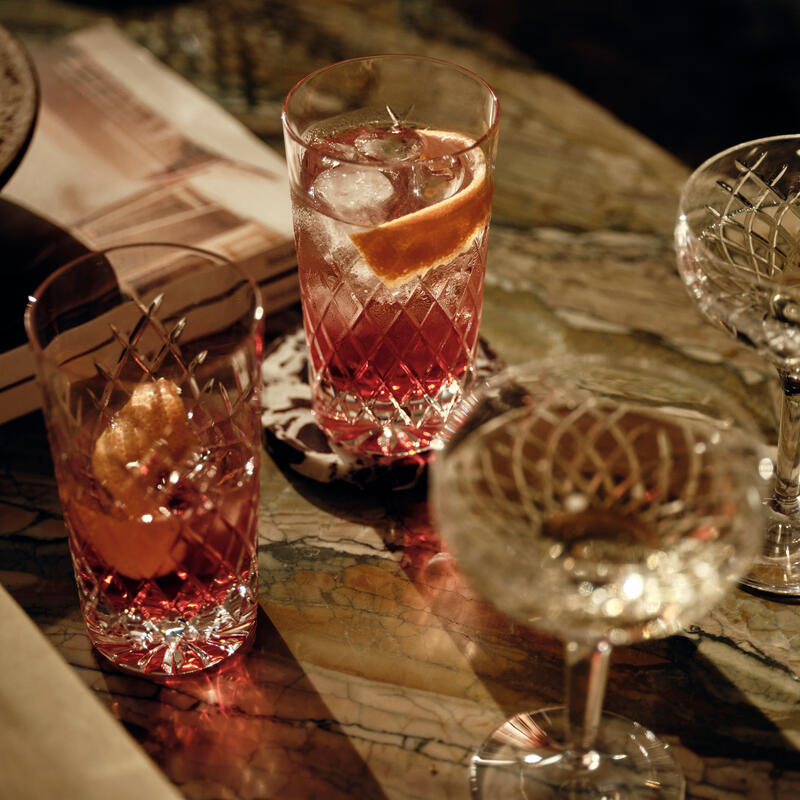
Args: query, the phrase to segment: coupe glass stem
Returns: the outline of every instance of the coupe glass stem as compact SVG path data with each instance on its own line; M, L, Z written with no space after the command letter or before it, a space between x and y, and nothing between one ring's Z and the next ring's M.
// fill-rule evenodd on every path
M568 728L566 740L567 748L577 761L576 766L582 765L585 769L591 769L596 758L594 747L601 718L611 651L612 647L606 639L585 643L570 641L565 646L565 699Z
M800 510L798 499L800 491L800 374L790 372L778 369L783 394L776 464L776 477L773 503L773 507L782 514L791 515Z

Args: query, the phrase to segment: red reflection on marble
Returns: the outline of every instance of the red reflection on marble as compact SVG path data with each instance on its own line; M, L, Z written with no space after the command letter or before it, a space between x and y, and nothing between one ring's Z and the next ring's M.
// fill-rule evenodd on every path
M546 686L549 690L535 701L538 705L560 701L562 645L559 641L512 620L479 595L461 571L456 559L435 527L425 498L414 499L411 503L407 500L398 516L403 534L403 554L401 566L422 599L422 606L413 620L422 630L434 626L447 633L499 705L508 711L518 704L520 696L531 693L530 676L538 676L536 687L537 694Z
M240 799L276 797L343 800L354 797L384 800L383 792L352 743L266 616L260 613L256 639L249 653L237 654L212 671L160 681L152 702L145 703L134 697L119 700L114 709L148 753L188 798L228 797Z
M448 550L446 542L440 537L432 521L427 501L423 498L404 504L402 515L403 553L401 565L416 589L425 600L426 611L436 616L449 627L496 632L510 629L514 625L506 617L477 595L461 571L455 558Z

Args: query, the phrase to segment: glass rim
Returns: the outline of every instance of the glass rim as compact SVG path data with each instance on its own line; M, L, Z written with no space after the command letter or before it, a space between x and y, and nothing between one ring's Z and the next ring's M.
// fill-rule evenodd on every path
M796 142L798 146L798 159L800 163L800 133L785 133L744 141L724 149L710 156L694 169L684 183L679 196L677 215L674 236L676 243L681 235L702 246L702 241L698 232L689 222L689 214L699 209L687 209L687 200L697 182L709 172L711 168L726 158L739 152L777 142ZM800 300L800 290L762 274L755 275L739 274L739 280L763 287L779 289L781 293ZM715 264L731 268L728 262L716 255L705 253L703 257Z
M498 390L518 382L523 386L540 377L563 375L577 385L586 380L593 368L605 369L615 374L644 382L650 376L658 383L670 386L697 387L697 396L682 400L666 397L656 399L677 409L695 411L724 425L728 434L750 439L754 447L762 445L763 435L754 416L739 399L723 389L707 377L694 374L672 363L656 363L644 356L632 354L619 354L612 360L606 353L589 351L585 353L575 353L537 357L506 367L496 374L489 377L461 400L445 430L444 441L431 465L434 476L442 454L450 449L450 443L478 405ZM709 407L715 414L704 413Z
M348 64L354 64L359 62L403 59L411 61L426 62L451 69L468 77L485 88L490 98L494 112L492 120L486 131L469 146L446 154L429 158L415 159L412 163L421 163L469 153L479 147L496 135L499 126L500 114L500 104L496 93L487 81L471 70L448 60L430 56L404 53L386 53L348 58L322 66L303 77L289 90L282 104L281 119L284 131L289 135L291 139L306 150L328 155L327 152L314 147L305 140L290 120L289 105L294 96L307 82L324 73ZM385 168L386 164L382 162L370 163L336 156L336 162L355 164L369 168Z
M715 164L736 152L772 142L784 141L789 142L793 140L798 143L798 150L800 151L800 133L794 134L781 134L744 141L726 148L708 157L692 171L684 183L679 198L679 217L685 214L684 208L686 199L691 189L698 179L703 175ZM800 158L800 152L798 152L798 158Z
M45 361L53 361L48 355L34 329L33 320L39 300L48 289L56 280L82 262L116 252L160 248L186 252L203 257L222 266L226 266L237 272L246 283L250 285L255 304L250 333L254 334L264 316L264 307L260 289L251 276L229 258L213 251L191 245L171 242L132 242L89 251L67 261L48 275L28 297L23 319L24 326L29 343L36 357Z

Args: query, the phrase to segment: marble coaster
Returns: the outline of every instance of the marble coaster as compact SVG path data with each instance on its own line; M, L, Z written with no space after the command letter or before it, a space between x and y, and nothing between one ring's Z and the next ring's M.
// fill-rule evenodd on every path
M308 363L305 336L302 327L276 340L264 357L262 369L262 423L265 447L278 464L315 481L328 483L340 480L363 487L377 483L396 489L412 486L424 471L427 459L424 455L395 459L354 455L331 445L314 418L311 408L311 394L308 382ZM486 342L480 340L476 365L478 379L487 378L499 372L504 366Z

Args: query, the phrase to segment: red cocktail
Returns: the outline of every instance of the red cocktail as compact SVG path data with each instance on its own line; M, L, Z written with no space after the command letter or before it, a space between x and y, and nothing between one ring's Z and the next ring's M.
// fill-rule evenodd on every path
M334 442L361 453L404 455L429 449L472 379L483 293L497 123L497 99L480 79L457 67L434 60L409 57L377 57L350 61L321 70L300 83L287 98L284 115L305 330L309 348L313 403L317 418Z
M257 611L256 558L259 449L258 380L260 303L254 286L231 265L212 255L168 245L125 247L84 258L62 269L40 288L27 316L28 331L38 357L47 422L85 623L95 647L118 666L146 674L175 675L209 667L237 650L252 635ZM72 294L76 285L83 285L84 295Z

